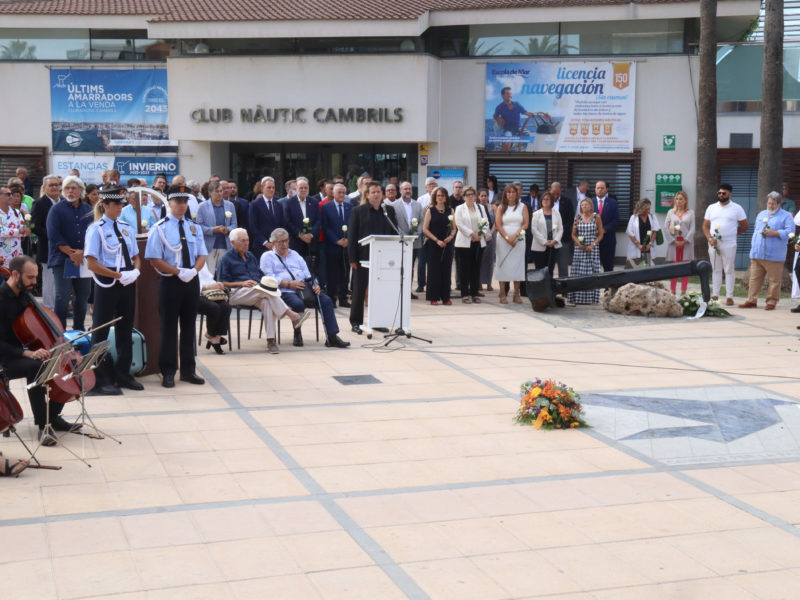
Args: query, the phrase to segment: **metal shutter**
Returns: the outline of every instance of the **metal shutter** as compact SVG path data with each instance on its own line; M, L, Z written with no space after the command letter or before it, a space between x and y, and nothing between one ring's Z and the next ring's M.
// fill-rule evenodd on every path
M538 184L541 192L547 190L547 161L527 161L523 162L497 161L490 161L488 164L488 173L497 177L499 191L501 192L505 185L518 181L522 183L524 193L527 194L531 184Z
M737 237L737 251L735 265L736 270L746 270L749 266L749 255L755 220L758 211L757 204L758 165L727 165L720 168L720 181L731 184L733 188L733 201L741 205L746 212L749 224L748 230Z
M594 161L572 160L569 164L569 181L560 183L565 190L585 179L590 182L589 194L593 197L595 183L601 179L608 183L609 194L616 197L618 201L621 226L626 226L631 214L632 199L639 197L633 191L634 179L634 166L633 161Z

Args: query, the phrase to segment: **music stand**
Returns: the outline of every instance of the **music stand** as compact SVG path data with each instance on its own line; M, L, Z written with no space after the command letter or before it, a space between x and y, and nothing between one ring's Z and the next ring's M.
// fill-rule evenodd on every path
M49 392L47 388L46 383L55 377L60 369L66 352L72 350L70 344L62 344L53 348L49 358L43 361L33 382L26 385L26 392L37 386L43 386L47 392L45 405L46 415L46 422L44 428L44 435L55 435L50 424L50 418L49 407L50 403ZM33 453L31 453L31 458L39 462L35 455L42 446L41 439ZM76 454L67 448L73 455Z
M86 409L85 404L85 396L86 392L82 375L88 371L96 369L109 350L109 342L106 340L103 342L93 345L88 353L83 357L81 361L73 370L70 374L62 378L65 381L72 378L79 377L81 393L78 399L82 410L73 423L74 425L80 422L82 427L86 425L87 419L90 428L94 430L95 434L89 434L83 433L83 435L93 439L104 439L106 436L121 445L122 442L98 428L95 424L91 416Z

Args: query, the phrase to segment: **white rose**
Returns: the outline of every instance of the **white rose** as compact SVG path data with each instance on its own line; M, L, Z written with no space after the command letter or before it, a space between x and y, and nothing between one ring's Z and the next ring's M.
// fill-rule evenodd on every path
M225 213L224 214L227 219L230 219L232 217L232 213L229 211L225 211Z
M412 226L417 226L418 224L418 219L416 218L412 218L411 223Z
M579 243L583 244L584 242L584 238L583 236L579 236L578 239Z
M309 224L310 220L309 218L304 218L302 222L303 222L304 226L305 225Z
M28 222L32 219L31 214L27 213L24 215L24 219L27 223Z
M715 232L717 232L717 234L720 230L720 226L718 225L716 226L715 227Z
M147 226L147 222L146 220L142 220L141 222L141 226L144 228L148 227Z
M348 228L347 225L343 225L342 228L342 232L347 232Z
M679 224L675 224L674 226L674 230L678 232L682 231L681 230L681 225Z
M761 221L765 224L769 223L768 222L768 218L765 218Z
M649 229L646 233L647 236L650 237L652 233L651 229L650 231Z
M453 215L448 215L448 221L452 222L454 218Z

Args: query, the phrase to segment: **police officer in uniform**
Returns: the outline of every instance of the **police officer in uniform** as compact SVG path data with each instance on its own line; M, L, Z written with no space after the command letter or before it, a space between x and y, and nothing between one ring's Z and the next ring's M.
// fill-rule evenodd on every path
M198 272L204 266L207 253L201 228L186 216L191 189L185 186L173 185L167 191L169 214L154 225L149 234L145 255L153 267L161 276L159 286L159 313L161 320L161 337L159 353L159 367L163 376L162 385L168 388L175 387L174 376L178 368L178 354L177 331L180 324L180 380L195 384L206 383L195 372L194 342L196 317L200 292Z
M122 317L114 326L117 357L115 365L108 353L95 372L96 384L90 395L118 395L122 393L120 387L139 391L144 389L143 385L135 380L130 373L132 358L132 333L135 309L136 291L135 281L140 275L140 259L135 237L136 229L119 218L126 200L125 190L120 188L100 190L100 201L94 207L95 221L86 232L85 256L96 285L94 294L93 329L117 317ZM92 334L92 345L105 341L109 334L109 328L103 328Z

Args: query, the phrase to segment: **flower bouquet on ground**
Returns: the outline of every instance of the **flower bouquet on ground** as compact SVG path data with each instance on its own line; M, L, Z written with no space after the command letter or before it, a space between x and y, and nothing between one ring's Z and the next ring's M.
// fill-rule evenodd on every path
M696 316L703 303L701 291L692 291L685 294L677 300L683 310L683 316ZM727 310L723 308L718 300L711 299L705 308L705 312L699 316L728 317L732 316Z
M579 401L580 395L567 385L550 380L537 379L533 381L527 381L521 385L521 403L516 418L517 423L530 424L535 428L556 429L565 429L588 426L582 418L582 407Z

